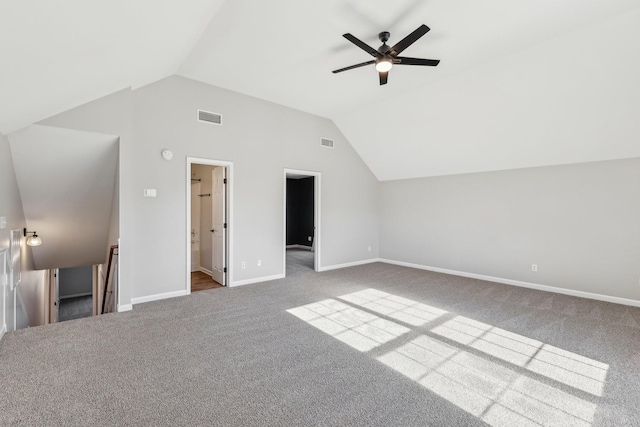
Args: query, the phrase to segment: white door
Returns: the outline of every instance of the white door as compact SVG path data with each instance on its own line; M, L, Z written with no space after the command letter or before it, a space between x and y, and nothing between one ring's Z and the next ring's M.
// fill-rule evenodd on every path
M225 286L225 261L226 223L226 218L225 214L226 210L226 193L225 189L226 185L226 167L215 167L212 172L212 227L211 231L212 237L212 276L215 281Z

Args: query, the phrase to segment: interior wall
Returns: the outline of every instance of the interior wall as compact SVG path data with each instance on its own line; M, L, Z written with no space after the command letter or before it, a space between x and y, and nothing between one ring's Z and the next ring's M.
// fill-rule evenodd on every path
M110 216L110 223L108 231L108 238L106 250L105 263L100 265L98 269L98 285L97 290L98 294L94 299L98 308L98 312L102 310L104 293L104 289L109 262L109 258L112 246L118 245L120 224L119 205L120 198L119 195L119 166L117 166L114 187L113 197ZM112 291L111 296L115 295L117 286L113 286L116 282L112 276L116 270L113 265L109 280L111 283L110 288ZM116 250L111 264L116 264L118 261L117 250ZM109 306L114 308L114 305ZM118 146L120 145L118 141Z
M47 290L44 272L34 270L31 248L26 245L26 239L23 238L21 256L22 261L21 270L21 281L17 289L10 291L8 285L5 290L5 304L0 309L0 331L3 327L1 319L5 319L6 329L10 331L28 326L37 326L45 323L44 308L44 302ZM0 134L0 216L6 217L6 226L0 229L0 250L7 250L7 257L10 239L10 231L14 229L22 230L26 225L12 159L9 141L4 135ZM15 310L17 321L13 323ZM17 291L22 295L16 295ZM18 305L14 305L15 300Z
M369 169L330 120L184 78L174 76L136 90L120 92L45 120L41 124L120 135L120 216L122 304L152 296L186 291L185 278L189 268L186 264L186 185L186 156L231 161L234 165L233 263L230 267L233 282L253 280L283 275L283 169L290 168L322 172L321 215L321 267L378 258L377 181ZM223 114L223 126L200 123L196 120L197 108ZM319 144L322 137L335 140L335 148L329 149ZM157 188L156 198L143 198L144 188ZM164 160L160 153L165 149L173 150L174 158L170 161ZM241 269L241 262L246 262L247 268Z
M131 277L138 261L132 241L135 227L145 227L144 221L140 224L134 224L133 218L129 210L134 200L140 198L144 187L135 187L126 184L138 173L132 148L131 124L132 120L133 93L129 88L63 113L37 123L44 125L119 136L118 173L116 179L118 187L116 193L119 197L117 204L113 205L113 209L118 209L117 224L111 223L118 228L117 233L110 231L110 242L117 235L120 240L118 263L118 268L124 284L119 290L118 303L120 310L129 308L133 289Z
M428 178L380 182L380 241L382 258L421 265L484 275L636 300L640 299L640 159L632 159ZM532 272L532 263L538 266L538 272Z
M92 266L80 266L82 267L63 268L59 269L59 299L71 298L81 296L92 295L92 289L93 271Z
M314 233L314 177L308 177L297 179L287 178L287 188L286 239L286 245L293 245L312 246L313 241L309 241L310 236L313 240Z

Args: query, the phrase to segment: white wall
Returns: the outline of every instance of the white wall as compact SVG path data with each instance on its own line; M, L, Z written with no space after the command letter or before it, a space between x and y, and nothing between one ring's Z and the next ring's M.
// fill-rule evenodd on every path
M632 159L428 178L381 182L380 187L380 241L382 258L427 266L483 275L635 300L640 300L640 158ZM531 264L537 264L538 272L531 272Z
M17 313L17 327L24 327L29 325L34 326L45 323L44 312L44 304L46 295L45 276L43 271L34 271L33 260L30 247L26 246L24 237L23 239L21 276L22 280L18 287L24 302L24 310L14 307L14 301L20 298L14 298L15 290L10 292L8 286L6 292L5 305L0 308L0 329L2 329L2 319L6 319L7 328L9 331L14 330L13 315L15 309ZM26 224L22 208L22 204L18 188L8 139L0 133L0 216L6 216L7 224L5 228L0 229L0 250L9 248L10 230L15 229L22 229ZM29 320L24 317L25 310L28 314Z
M234 236L233 265L229 265L235 282L283 274L283 168L290 168L322 172L321 267L370 259L378 257L377 182L369 170L333 123L329 120L180 77L172 77L132 92L123 91L46 120L42 124L120 135L120 216L122 303L127 304L131 299L186 290L186 262L186 157L207 158L234 162L234 217L229 220ZM224 126L215 126L196 122L197 108L224 114ZM328 149L320 146L320 137L335 139L335 149ZM157 188L157 198L143 198L143 188ZM171 149L175 155L172 161L165 161L160 154L163 149ZM247 263L247 269L239 268L242 261ZM258 258L263 262L261 267L256 266Z

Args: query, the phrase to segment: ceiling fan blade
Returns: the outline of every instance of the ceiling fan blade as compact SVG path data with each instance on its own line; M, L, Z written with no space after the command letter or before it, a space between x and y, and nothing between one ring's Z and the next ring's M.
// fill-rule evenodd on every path
M395 56L399 54L415 42L429 31L430 31L430 28L423 24L395 45L389 49L389 53L393 56Z
M347 33L342 36L371 55L375 57L378 57L382 55L375 49L371 47L357 38L351 34Z
M425 59L418 58L400 57L395 58L398 62L394 61L395 64L402 65L409 65L430 66L437 66L441 60Z
M384 85L387 84L388 76L388 71L386 72L379 72L380 85Z
M332 71L332 73L338 73L349 70L361 67L368 65L374 64L375 62L375 60L371 60L371 61L364 62L359 64L357 64L343 68Z

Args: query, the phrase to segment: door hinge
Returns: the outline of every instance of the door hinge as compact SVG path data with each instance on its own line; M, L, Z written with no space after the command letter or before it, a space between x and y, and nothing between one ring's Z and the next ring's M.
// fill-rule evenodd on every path
M227 178L224 178L223 181L224 184L227 184Z
M225 273L227 272L227 268L225 266L223 269L224 274Z
M226 229L227 227L227 222L226 224L225 222L223 227Z

